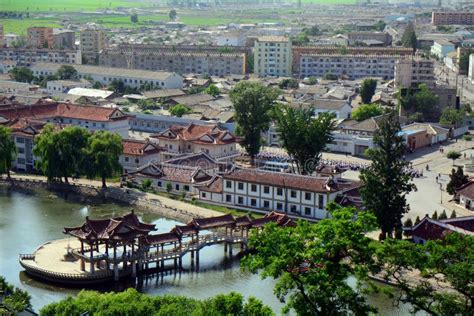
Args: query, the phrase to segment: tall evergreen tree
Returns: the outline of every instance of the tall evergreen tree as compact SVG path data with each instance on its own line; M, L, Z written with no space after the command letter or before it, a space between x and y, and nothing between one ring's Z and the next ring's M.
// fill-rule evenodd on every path
M16 154L16 147L11 134L11 129L7 127L0 125L0 174L6 173L9 181L11 179L10 170L12 167L12 162Z
M360 178L363 184L360 190L364 202L367 209L375 213L381 230L380 239L384 239L388 236L392 236L393 232L402 228L402 216L410 210L406 200L406 195L413 190L416 190L416 186L412 182L413 177L407 170L408 164L403 158L407 147L399 133L401 129L396 114L392 111L383 117L379 124L379 128L374 137L375 148L368 150L367 154L372 162L369 167L361 171Z
M456 189L458 188L469 181L467 175L464 175L463 169L459 165L456 171L454 168L451 170L450 179L449 183L447 185L446 190L449 194L453 195L456 193Z
M416 51L417 47L417 38L414 23L410 22L404 32L401 39L403 46L408 48L412 48L414 53Z
M375 79L365 79L362 83L360 90L360 94L362 102L362 103L367 104L371 102L372 98L375 93L377 82Z

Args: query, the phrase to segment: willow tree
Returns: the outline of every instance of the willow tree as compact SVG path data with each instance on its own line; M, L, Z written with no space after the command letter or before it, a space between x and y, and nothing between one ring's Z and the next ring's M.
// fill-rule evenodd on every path
M11 177L10 170L12 166L12 162L15 157L16 153L16 147L11 134L11 129L7 127L0 125L0 174L6 173L9 181L11 181Z

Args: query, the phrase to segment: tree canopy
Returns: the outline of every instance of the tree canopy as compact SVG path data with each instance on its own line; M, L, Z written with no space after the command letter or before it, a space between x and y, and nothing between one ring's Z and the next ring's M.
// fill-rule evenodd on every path
M404 47L411 48L415 51L416 51L417 47L417 38L414 25L411 21L406 28L402 36L401 41Z
M449 159L453 160L453 165L454 163L454 161L460 158L461 157L461 153L457 151L453 150L451 150L447 152L446 157Z
M170 10L168 15L170 19L170 20L175 21L177 16L177 11L175 9L171 9L173 10Z
M417 187L412 182L413 177L407 170L408 164L403 158L406 150L406 146L402 138L399 134L401 130L396 114L390 111L379 123L379 128L375 134L373 139L375 148L367 150L367 155L371 162L370 166L362 170L360 174L360 179L363 185L360 189L361 196L367 209L375 213L381 232L380 239L385 239L387 235L392 236L393 232L396 232L396 237L401 238L402 216L410 210L406 200L406 195Z
M123 292L116 293L112 292L106 293L101 293L93 291L81 291L76 298L69 297L58 302L50 304L42 308L40 312L42 316L58 315L79 316L84 314L109 316L122 315L147 316L152 315L161 316L174 315L217 316L222 315L253 316L257 315L266 316L274 315L271 309L260 301L252 297L245 301L242 295L234 292L225 295L223 294L204 300L198 300L186 297L170 295L160 296L152 296L140 293L131 288Z
M316 224L305 221L298 221L295 227L279 227L273 223L265 225L263 231L250 236L249 247L255 250L243 258L242 266L253 272L260 272L262 278L273 278L278 280L273 291L280 301L286 302L285 311L292 309L299 315L340 315L353 313L357 315L367 315L374 310L367 302L362 293L362 281L368 282L367 277L368 273L371 269L373 250L369 239L365 237L365 232L373 230L376 226L375 216L369 212L362 212L355 215L355 210L351 208L342 208L335 205L329 205L332 218L322 220ZM356 287L352 287L346 282L349 276L355 276L358 282Z
M252 159L258 154L262 143L261 137L261 133L269 128L270 118L270 112L279 94L279 90L270 87L266 87L262 84L257 82L241 81L230 91L230 98L233 104L235 111L235 119L239 127L239 131L243 137L242 144L245 149Z
M15 287L11 285L6 281L4 277L0 276L0 315L15 315L26 310L27 309L31 309L30 297L27 292Z
M218 87L213 84L210 84L204 91L204 92L215 97L219 96L219 95L221 92Z
M33 81L34 77L33 73L30 68L24 67L14 67L10 72L11 75L15 81L29 83Z
M362 83L360 90L360 94L361 98L363 104L371 103L372 98L375 93L377 82L375 79L368 78L370 79L365 79Z
M12 137L10 128L0 125L0 175L6 173L9 180L11 179L10 172L11 167L12 169L12 162L16 154L16 146Z
M442 112L439 122L441 125L450 126L454 126L456 127L462 123L465 117L464 111L451 108L445 108Z
M375 116L378 116L384 113L384 111L382 107L376 104L364 104L360 106L357 109L352 112L352 118L358 121L362 121Z
M57 69L56 75L59 79L64 80L77 79L78 73L76 69L73 66L69 65L61 65L58 70Z
M450 175L450 180L447 185L446 190L449 194L453 195L456 193L456 189L465 184L469 181L469 180L468 176L464 174L463 169L463 168L459 166L456 170L453 168Z
M311 174L319 164L322 152L328 143L333 141L332 132L335 128L335 115L328 113L322 113L314 118L314 109L310 108L296 108L285 105L280 105L275 108L274 114L277 130L279 133L283 148L285 148L289 155L294 158L300 174Z
M286 78L288 79L283 79L278 85L280 89L289 89L287 88L295 89L299 87L299 84L297 79L291 78Z
M177 104L169 108L169 110L170 114L179 117L181 117L186 114L192 113L192 109L185 105L181 104Z

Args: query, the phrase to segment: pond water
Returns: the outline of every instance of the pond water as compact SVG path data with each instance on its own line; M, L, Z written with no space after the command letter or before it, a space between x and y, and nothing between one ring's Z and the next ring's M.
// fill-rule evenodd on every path
M71 196L65 197L43 190L23 190L19 191L0 186L0 273L12 284L28 291L32 298L33 307L37 312L44 305L78 293L79 289L66 288L37 281L25 274L18 262L18 253L31 253L42 243L53 239L66 238L61 229L66 226L74 226L82 224L86 216L93 218L103 218L121 215L130 211L130 207L111 203L97 203L89 201L81 201ZM241 271L238 256L229 257L225 255L223 246L215 245L201 250L199 272L191 272L189 255L183 258L183 267L188 272L178 273L170 273L161 277L154 276L146 278L139 290L152 295L174 294L188 296L200 299L232 291L240 292L245 296L255 296L271 307L278 315L283 305L273 295L274 280L263 280L257 275ZM396 308L385 296L375 295L370 297L370 301L377 307L381 315L409 315L407 307ZM179 222L164 218L152 213L135 210L143 221L156 224L159 232L167 232ZM125 288L127 284L119 284L117 288L98 288L98 290L119 290Z

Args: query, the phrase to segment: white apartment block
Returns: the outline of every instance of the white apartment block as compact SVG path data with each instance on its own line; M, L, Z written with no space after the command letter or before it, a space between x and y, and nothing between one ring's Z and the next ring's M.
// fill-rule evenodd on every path
M179 75L175 73L141 70L115 68L111 68L98 66L84 65L74 65L74 67L77 71L80 78L91 77L93 81L97 81L104 85L109 85L112 81L117 80L123 81L125 85L134 88L139 88L144 84L148 83L159 89L179 89L183 87L183 78ZM38 63L31 68L35 76L55 74L61 65L60 64L46 63Z
M259 38L255 41L254 52L254 73L260 76L282 76L287 77L292 75L292 45L290 39L286 37L276 36L264 36Z
M106 39L104 31L98 30L85 30L81 31L80 38L80 44L81 50L87 60L87 64L98 64L99 58L99 54L105 47L105 41Z
M30 66L36 63L46 62L47 63L52 63L73 64L77 65L82 63L82 56L80 50L62 50L40 49L11 48L10 48L4 48L0 50L0 60L8 60L16 62L20 66Z
M394 70L396 61L403 57L399 55L359 55L341 54L337 55L331 54L301 54L299 69L300 69L299 77L322 77L328 73L336 75L339 77L346 77L349 79L356 79L368 77L373 77L382 78L386 80L394 78Z
M398 88L405 88L416 87L420 84L425 84L430 87L433 87L435 83L434 70L434 60L410 59L401 59L396 62L395 67L395 86Z

